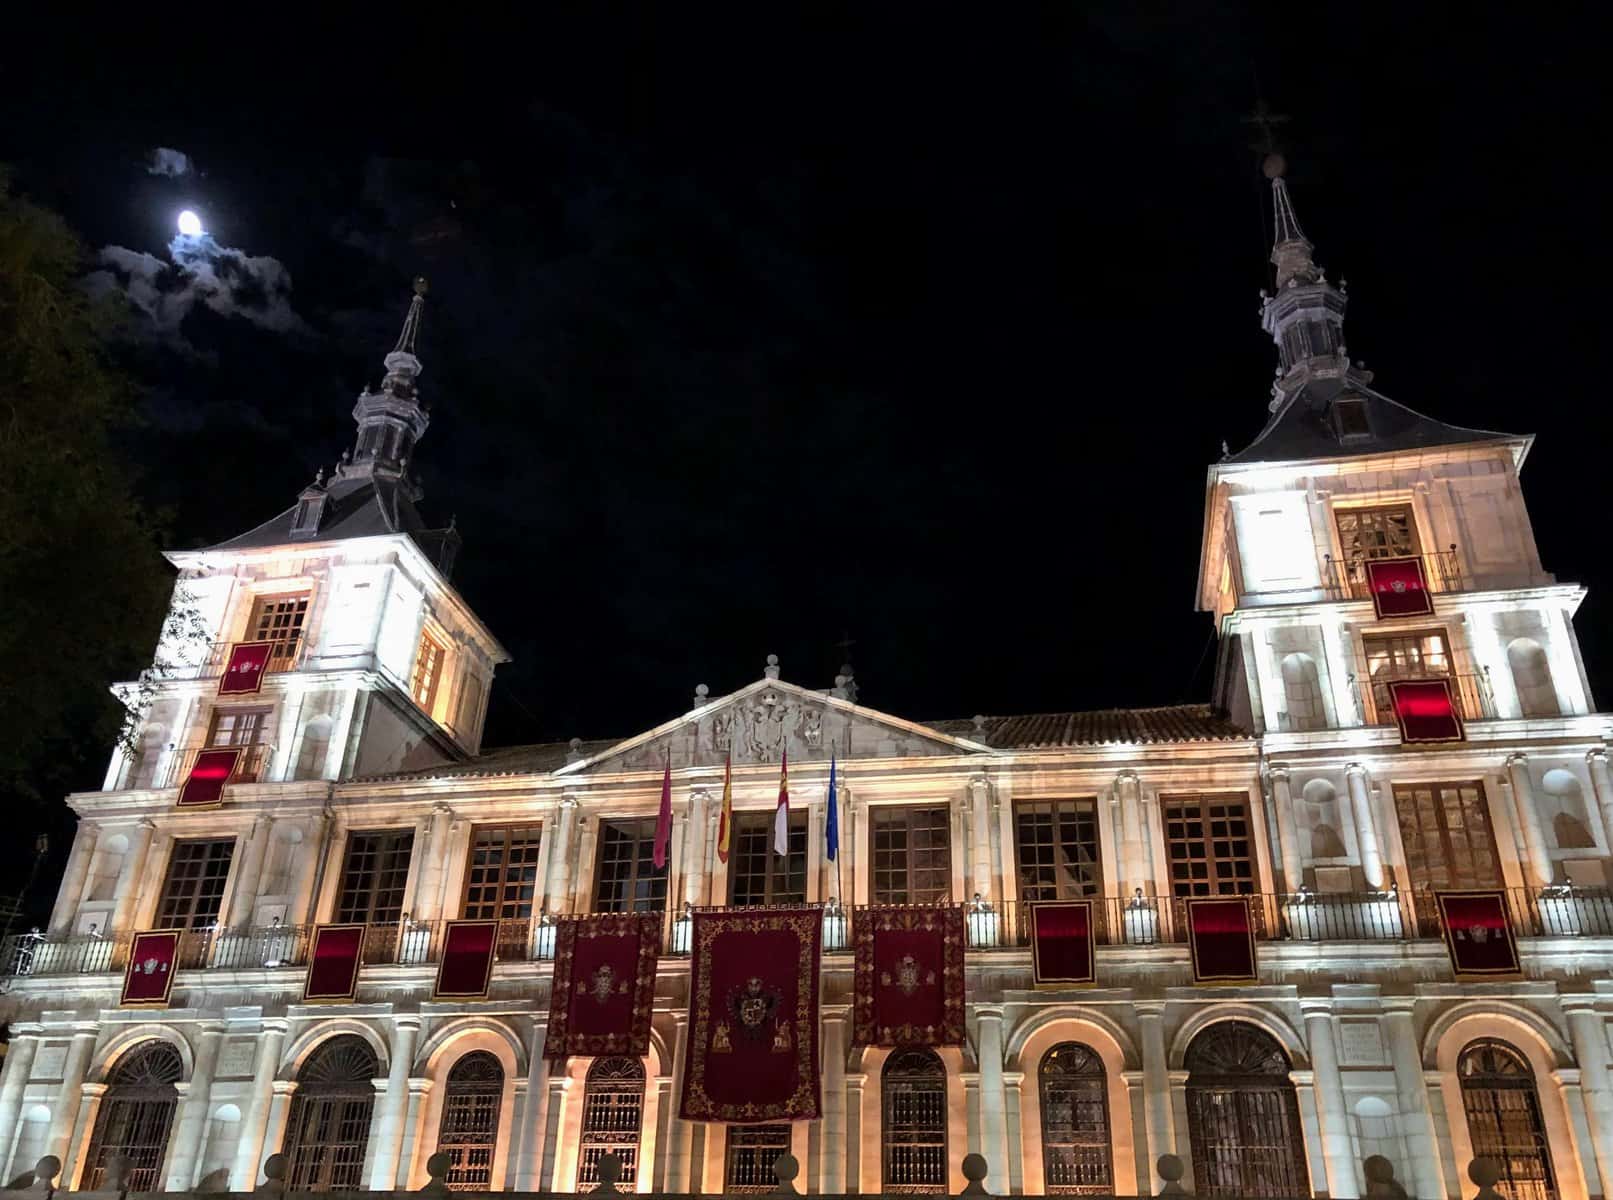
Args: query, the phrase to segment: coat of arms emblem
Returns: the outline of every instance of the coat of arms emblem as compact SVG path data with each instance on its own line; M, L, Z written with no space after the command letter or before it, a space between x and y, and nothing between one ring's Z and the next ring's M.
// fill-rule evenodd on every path
M613 967L607 963L598 967L589 978L579 984L578 988L579 992L593 997L597 1003L603 1004L610 998L614 990L615 974Z
M922 972L918 963L910 953L902 957L897 964L895 978L888 971L881 974L881 984L888 987L893 985L899 988L905 996L913 996L921 986L935 986L937 979L935 971Z
M1390 590L1396 594L1403 594L1408 590L1406 582L1400 579L1396 579L1389 582Z
M729 1008L738 1022L740 1033L752 1039L760 1038L765 1032L765 1027L772 1018L779 1005L779 995L765 987L760 977L753 976L730 996Z
M144 974L148 976L158 973L160 971L166 973L167 969L167 964L154 957L149 957L142 961L141 966Z

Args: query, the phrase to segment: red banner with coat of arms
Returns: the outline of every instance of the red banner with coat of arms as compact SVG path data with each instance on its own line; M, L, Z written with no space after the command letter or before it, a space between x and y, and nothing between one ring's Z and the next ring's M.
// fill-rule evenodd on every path
M551 1003L544 1055L553 1061L572 1055L645 1055L649 1050L655 979L660 950L662 919L661 913L619 913L557 918Z
M685 1120L739 1124L812 1120L820 1118L819 981L823 918L821 906L696 911L693 915L689 1018L680 1116Z
M858 1045L909 1046L963 1045L965 1036L964 1003L965 923L963 905L908 906L888 905L863 907L855 915L855 991L853 1015L853 1042Z

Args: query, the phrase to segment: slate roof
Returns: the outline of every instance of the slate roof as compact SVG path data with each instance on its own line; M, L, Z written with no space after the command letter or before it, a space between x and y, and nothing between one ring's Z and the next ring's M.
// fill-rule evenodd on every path
M396 480L365 475L331 482L318 536L297 538L291 534L295 505L241 535L206 548L210 550L248 549L293 544L299 541L324 541L404 533L410 535L433 562L443 564L444 544L456 534L427 528L407 490Z
M1281 461L1321 459L1489 441L1517 441L1518 435L1455 426L1424 416L1367 387L1359 378L1324 377L1311 379L1281 405L1249 447L1221 461L1234 465ZM1364 401L1371 435L1340 439L1331 411L1334 400L1344 395Z
M1151 744L1214 741L1251 740L1251 735L1206 703L1152 707L988 717L984 720L985 744L996 749L1028 749L1090 745ZM950 720L928 723L938 731L975 740L978 736L973 720Z

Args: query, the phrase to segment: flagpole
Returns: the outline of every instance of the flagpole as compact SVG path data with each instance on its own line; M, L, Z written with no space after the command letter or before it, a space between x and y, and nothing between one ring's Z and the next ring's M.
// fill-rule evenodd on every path
M836 899L838 904L844 907L842 862L843 858L839 844L839 831L841 824L840 819L841 813L840 808L839 791L846 790L843 780L835 796L837 841L835 859L836 881ZM850 742L850 731L848 726L846 737L846 742L849 758Z

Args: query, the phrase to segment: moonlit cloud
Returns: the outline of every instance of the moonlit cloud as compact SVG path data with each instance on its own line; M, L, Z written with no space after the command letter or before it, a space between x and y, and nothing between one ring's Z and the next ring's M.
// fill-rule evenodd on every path
M182 323L200 305L222 317L240 318L271 332L292 335L311 335L311 330L291 305L292 279L284 264L271 256L256 256L218 243L210 234L195 237L177 236L169 243L167 259L119 246L103 247L97 256L101 268L89 274L85 284L94 296L121 293L149 322L150 332L159 338L183 343Z
M189 174L195 169L193 161L183 152L169 147L156 147L147 155L147 174L178 178Z

